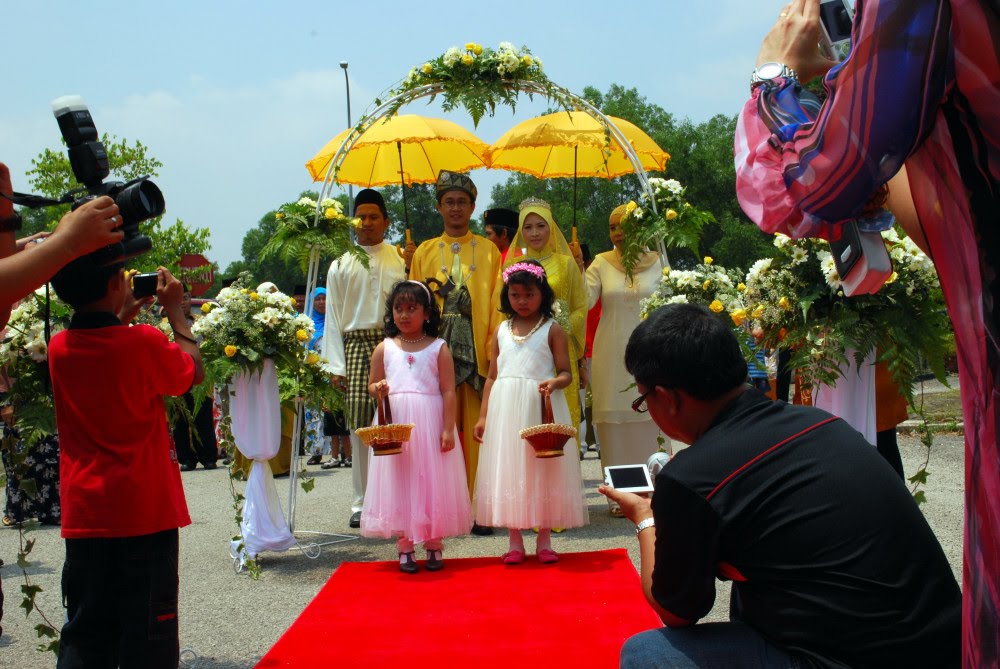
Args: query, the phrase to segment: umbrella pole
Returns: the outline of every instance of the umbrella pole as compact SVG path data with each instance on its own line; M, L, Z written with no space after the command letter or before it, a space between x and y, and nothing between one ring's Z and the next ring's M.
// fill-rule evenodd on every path
M578 146L574 146L574 168L573 191L573 220L571 232L571 239L575 244L577 241L577 173L577 160Z
M408 214L406 198L406 187L403 172L403 164L402 157L401 142L397 141L397 146L399 158L401 190L404 209L404 216L406 240L408 243L410 240L410 226L408 220Z

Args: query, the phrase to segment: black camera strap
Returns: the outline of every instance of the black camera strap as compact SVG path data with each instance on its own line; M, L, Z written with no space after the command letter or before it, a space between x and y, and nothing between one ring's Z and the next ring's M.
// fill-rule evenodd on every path
M0 197L10 200L12 203L34 209L50 206L72 203L75 191L71 191L59 199L53 199L31 194L26 194L15 192L9 195L0 192Z

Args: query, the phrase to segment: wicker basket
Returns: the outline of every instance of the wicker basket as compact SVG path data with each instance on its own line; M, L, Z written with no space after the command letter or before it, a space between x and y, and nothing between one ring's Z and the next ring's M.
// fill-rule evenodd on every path
M568 440L577 435L577 430L569 425L554 423L550 395L543 395L542 400L542 424L529 427L520 431L520 437L529 443L535 452L535 456L539 458L559 457L564 455L563 447Z
M356 434L366 446L370 446L376 456L402 453L402 442L407 441L414 426L413 424L396 424L392 423L391 409L388 397L384 397L378 404L378 409L377 413L378 423L373 426L357 429Z

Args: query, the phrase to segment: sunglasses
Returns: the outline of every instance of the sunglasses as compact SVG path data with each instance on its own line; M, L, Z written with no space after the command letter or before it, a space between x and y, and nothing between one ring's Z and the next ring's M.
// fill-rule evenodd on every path
M641 413L645 413L649 410L646 404L646 398L655 390L655 386L638 397L631 403L631 407L634 412Z

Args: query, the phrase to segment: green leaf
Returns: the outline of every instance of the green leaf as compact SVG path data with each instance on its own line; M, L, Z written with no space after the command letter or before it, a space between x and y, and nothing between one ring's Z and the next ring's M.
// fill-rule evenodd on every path
M924 490L920 490L913 494L914 502L918 505L924 504L927 500Z

